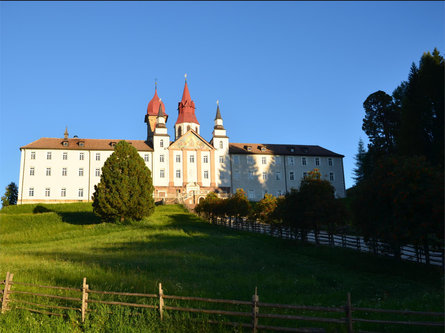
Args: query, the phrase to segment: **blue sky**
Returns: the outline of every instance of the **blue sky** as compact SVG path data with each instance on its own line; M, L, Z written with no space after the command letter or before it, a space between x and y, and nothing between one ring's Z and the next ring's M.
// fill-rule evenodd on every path
M445 49L445 2L42 2L1 2L0 143L0 193L12 181L19 182L20 147L42 137L62 137L66 125L70 134L85 138L145 139L147 127L143 121L147 105L154 93L154 79L158 78L158 92L170 117L167 125L171 136L184 83L184 73L188 74L189 90L197 108L196 113L203 137L210 141L216 107L216 99L220 101L221 114L231 142L302 144L318 145L344 155L346 188L353 186L352 171L359 138L368 141L361 128L364 115L363 102L373 91L382 90L390 94L407 76L412 62L418 62L423 52L438 48L442 55Z

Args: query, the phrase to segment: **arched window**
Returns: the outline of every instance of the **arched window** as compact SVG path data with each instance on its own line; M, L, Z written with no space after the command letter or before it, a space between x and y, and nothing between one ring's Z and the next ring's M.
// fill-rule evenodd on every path
M178 136L179 138L182 134L182 128L180 125L178 128Z
M160 147L164 147L164 142L162 138L160 141Z
M219 143L219 148L222 149L223 149L223 143L221 140Z
M189 131L191 128L189 124L187 127L187 131Z

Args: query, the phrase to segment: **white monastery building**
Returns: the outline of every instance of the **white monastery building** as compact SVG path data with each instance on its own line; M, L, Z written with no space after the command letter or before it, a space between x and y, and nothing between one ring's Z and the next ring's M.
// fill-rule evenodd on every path
M218 103L214 123L214 129L210 142L200 136L200 125L195 114L195 104L191 98L186 80L181 101L178 104L178 117L174 126L173 141L167 130L166 123L168 119L164 104L158 96L156 87L154 96L148 104L145 120L147 124L147 140L125 140L137 149L152 174L155 199L176 202L196 203L210 192L215 192L224 197L240 188L244 189L249 199L257 202L267 193L279 196L299 186L301 180L307 173L316 168L320 171L322 178L330 181L334 185L336 197L345 197L345 186L343 164L343 156L318 146L312 145L246 143L230 143L224 126ZM21 148L21 156L18 204L44 202L49 203L87 201L91 201L95 185L100 181L101 169L105 161L113 153L114 145L120 140L110 139L87 139L75 137L70 138L66 129L63 138L41 138Z

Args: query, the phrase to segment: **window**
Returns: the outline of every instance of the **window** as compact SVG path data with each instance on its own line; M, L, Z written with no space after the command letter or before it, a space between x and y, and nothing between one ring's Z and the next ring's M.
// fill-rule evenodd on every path
M84 169L83 168L79 168L79 176L83 176L84 174Z
M67 176L67 168L62 168L62 176Z
M208 163L208 157L209 156L205 155L203 157L203 163Z
M160 162L163 163L164 161L164 156L162 153L160 156Z
M67 160L68 158L68 154L69 153L65 152L63 154L63 160Z
M95 171L95 176L98 177L100 176L100 168L96 168Z
M320 165L320 160L317 156L315 159L315 165L318 166Z
M177 154L179 155L176 155L176 162L180 163L181 161L181 155Z
M79 146L84 147L85 143L84 141L80 141L79 144Z
M36 168L32 167L30 169L30 176L34 176L35 174L35 169Z
M84 160L84 153L79 153L79 160Z
M253 171L249 171L248 175L249 179L253 179L254 177L254 172Z
M248 197L249 199L253 199L255 198L255 194L254 190L249 190L248 193Z
M165 171L166 170L162 169L160 171L160 178L165 178Z
M247 156L247 163L249 164L253 164L254 162L253 156L249 156L251 155Z
M96 161L100 161L100 153L96 153Z
M267 158L266 157L262 157L262 164L267 164Z
M295 180L294 176L294 172L290 172L289 175L289 180L293 181L294 180Z
M332 172L330 172L329 177L329 179L331 182L334 181L334 173Z
M35 152L31 152L31 159L34 160L35 160L36 154Z
M220 164L224 163L224 156L219 156L219 163L222 163Z
M291 166L295 165L294 164L294 157L289 157L288 160L288 164Z
M305 166L307 165L307 162L306 157L302 157L302 165Z
M78 197L83 197L83 192L84 192L83 188L80 188L78 191Z
M276 172L276 180L281 180L281 173L280 172Z
M162 138L160 141L160 147L164 147L164 141Z
M149 154L144 154L144 160L145 162L149 162Z
M224 145L223 146L223 141L220 141L219 144L219 148L222 149L223 149Z
M29 188L29 196L32 197L34 196L34 188Z
M281 164L281 157L280 156L276 156L275 159L276 164L279 165Z
M50 197L50 188L45 188L45 197Z
M332 158L328 158L328 164L329 166L333 166L333 162Z
M62 145L63 143L63 146L68 146L68 141L63 141Z
M263 180L267 180L267 173L265 172L262 173L262 178Z
M47 152L47 160L51 160L52 158L52 153L51 152Z
M46 168L46 176L51 176L51 168Z
M176 170L176 178L181 178L181 170Z
M66 197L66 188L62 188L61 191L61 197Z
M209 173L206 169L204 172L204 179L208 179L209 177Z
M194 155L190 155L189 159L190 163L194 163L195 162Z
M240 156L237 155L233 156L234 165L235 164L239 164L239 157Z

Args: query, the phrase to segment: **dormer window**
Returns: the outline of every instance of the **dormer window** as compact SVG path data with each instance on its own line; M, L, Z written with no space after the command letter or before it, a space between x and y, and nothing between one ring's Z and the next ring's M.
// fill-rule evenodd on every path
M246 146L244 147L248 150L246 151L252 151L252 147L250 146Z
M110 142L110 146L114 147L116 144L116 142Z
M266 149L263 145L260 149L262 150L260 151L264 151L262 152L266 151Z
M84 147L85 146L85 142L83 141L79 141L79 145L80 147Z
M290 153L291 151L293 153L295 150L292 146L290 149Z
M63 141L62 144L63 146L67 147L68 145L68 141Z

